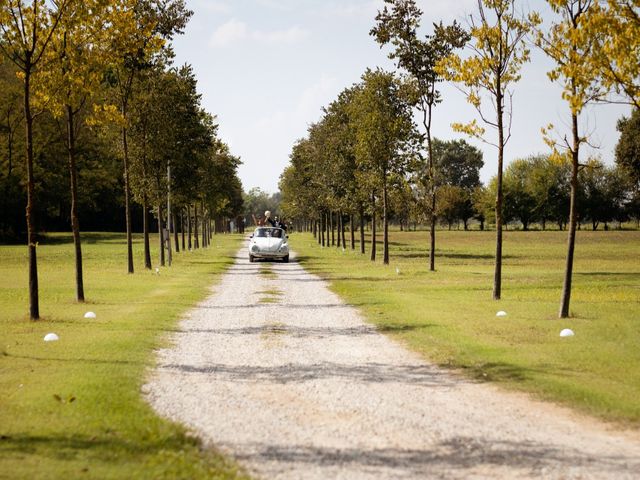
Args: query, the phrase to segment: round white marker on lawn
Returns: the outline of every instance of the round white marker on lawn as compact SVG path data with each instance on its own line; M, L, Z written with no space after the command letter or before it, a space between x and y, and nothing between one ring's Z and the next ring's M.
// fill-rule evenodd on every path
M45 335L44 340L46 342L55 341L59 340L59 337L54 333L47 333L49 334Z
M96 314L93 312L89 311L84 314L84 318L89 318L93 319L96 318Z
M573 331L570 329L563 329L560 333L560 337L566 337L573 336L575 335Z
M507 313L504 311L498 311L496 314L497 317L503 317L507 316Z

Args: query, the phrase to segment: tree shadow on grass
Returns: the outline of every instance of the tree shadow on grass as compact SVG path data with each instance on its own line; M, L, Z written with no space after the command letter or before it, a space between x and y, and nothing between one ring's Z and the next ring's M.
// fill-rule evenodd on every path
M81 232L80 236L82 244L91 244L107 242L114 243L126 244L126 236L124 233L114 232ZM41 234L37 236L37 241L43 245L54 245L73 244L73 236L71 232L62 232L54 235L48 234Z
M532 373L544 373L544 370L516 365L504 362L490 362L471 365L461 365L441 364L439 367L461 369L467 375L479 382L521 382L529 379Z
M640 272L601 272L603 271L595 272L575 272L574 270L573 274L579 276L584 276L588 277L595 276L607 276L632 277L636 277L640 278Z
M382 282L399 281L400 279L399 275L394 274L394 276L382 276L378 277L370 276L335 276L330 279L330 281L338 281L361 282Z
M180 452L187 445L197 446L200 442L195 438L180 434L159 437L155 439L133 440L120 435L115 431L109 430L92 436L78 434L66 435L62 434L40 435L33 435L28 433L6 434L0 436L0 454L38 454L40 450L44 454L62 460L74 459L81 452L92 451L96 458L103 462L110 461L117 463L122 462L122 455L129 456L151 455L166 451Z
M147 363L140 361L136 361L117 359L84 358L73 357L67 358L53 357L30 355L17 355L5 352L4 357L26 360L54 362L83 363L97 365L103 364L110 365L147 365Z
M398 333L409 332L431 328L438 327L438 325L434 324L411 325L401 324L381 324L376 326L377 330L382 333Z

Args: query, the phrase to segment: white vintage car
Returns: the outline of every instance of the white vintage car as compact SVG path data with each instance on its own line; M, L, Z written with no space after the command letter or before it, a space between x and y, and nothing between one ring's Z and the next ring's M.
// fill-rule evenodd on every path
M272 227L258 227L250 237L249 248L249 259L251 263L257 258L281 259L286 264L289 260L288 237L284 229Z

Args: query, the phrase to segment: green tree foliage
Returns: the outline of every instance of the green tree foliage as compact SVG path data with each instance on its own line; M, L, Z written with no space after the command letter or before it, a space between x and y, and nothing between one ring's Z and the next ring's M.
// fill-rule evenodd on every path
M534 164L526 159L512 161L505 170L503 187L505 200L503 213L506 222L514 220L519 220L522 225L523 230L528 230L530 224L538 219L536 215L536 199L534 195L531 181L534 168Z
M579 172L579 181L580 189L578 193L579 200L578 213L581 222L590 222L593 230L597 229L601 222L608 228L608 223L616 220L623 221L626 216L625 204L627 197L627 183L622 171L615 167L608 167L599 160L591 158Z
M481 185L480 178L480 170L484 164L481 151L462 140L442 141L434 138L433 147L434 164L438 173L438 184L449 187L446 193L447 201L437 202L439 212L446 205L447 222L450 228L453 220L462 220L466 231L468 227L468 222L476 213L473 205L472 194L475 189Z
M315 222L319 221L318 213L320 208L320 203L316 195L318 184L312 172L313 158L310 139L299 139L294 145L290 157L290 162L283 172L280 177L279 188L282 195L282 202L281 206L283 215L296 219L310 219ZM256 212L264 212L261 207L248 198L254 190L250 190L245 200L246 210L249 214L247 218L252 219L251 214L256 215ZM266 209L274 211L271 207Z
M248 223L253 221L253 219L259 220L264 217L264 211L270 211L272 216L281 215L281 206L277 195L266 192L258 187L254 187L243 195L243 213ZM288 214L293 214L293 211L289 211Z
M619 120L617 127L620 132L620 138L615 150L615 155L616 163L619 168L623 179L628 188L625 209L627 215L640 223L640 109L636 108L630 117Z
M383 264L389 264L388 237L388 194L391 175L404 176L410 159L415 151L417 136L411 113L410 106L402 90L402 84L397 81L392 74L379 70L367 70L362 77L362 86L356 91L351 107L352 117L355 123L355 156L357 168L362 172L361 181L372 193L372 203L379 194L382 198L383 240Z
M640 109L636 108L629 118L623 118L618 121L617 128L620 133L620 137L615 150L615 157L617 165L621 167L630 178L636 189L640 189Z
M13 241L18 240L26 230L24 223L24 213L26 205L23 199L21 181L24 169L23 151L24 139L20 133L23 127L23 114L22 87L15 75L13 64L6 62L0 62L0 135L0 147L2 153L0 157L0 238Z
M462 219L466 230L468 220L473 214L471 199L471 192L456 185L446 184L440 187L437 203L437 215L448 227L451 231L452 225Z
M390 59L396 60L398 68L407 74L413 88L413 103L421 113L427 145L427 163L426 176L421 180L430 191L430 271L435 270L436 183L436 171L433 158L432 137L433 108L441 101L441 92L435 87L442 79L436 66L455 49L462 48L469 39L469 35L456 23L446 27L441 23L434 26L434 33L420 40L418 33L423 12L417 6L415 0L385 0L386 5L376 16L376 25L370 33L382 47L390 43L395 48L388 55Z
M280 186L283 196L283 207L287 215L299 215L311 221L319 243L325 245L325 233L333 232L333 224L338 226L338 246L345 245L344 233L346 220L351 219L352 249L355 244L353 218L357 213L360 218L360 253L364 253L364 227L365 215L370 215L373 237L377 215L382 212L384 235L384 261L388 264L388 222L393 214L407 220L411 209L399 199L408 198L411 192L407 182L410 168L416 164L418 134L413 123L406 85L387 72L367 70L359 83L345 90L325 109L322 119L308 128L308 136L295 143L290 156L290 164L281 175ZM371 250L372 261L376 256L376 244L374 240ZM330 243L334 241L332 233Z
M536 155L520 161L528 164L525 182L525 187L528 193L534 200L532 218L539 222L544 230L549 222L555 222L560 229L564 228L568 220L570 188L570 178L571 174L569 165L557 156L545 155Z

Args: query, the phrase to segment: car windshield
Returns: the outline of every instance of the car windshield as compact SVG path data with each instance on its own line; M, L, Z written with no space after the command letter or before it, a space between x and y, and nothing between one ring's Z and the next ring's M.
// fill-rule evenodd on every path
M258 237L268 237L281 238L282 234L282 230L277 228L260 228L256 230L255 236Z

